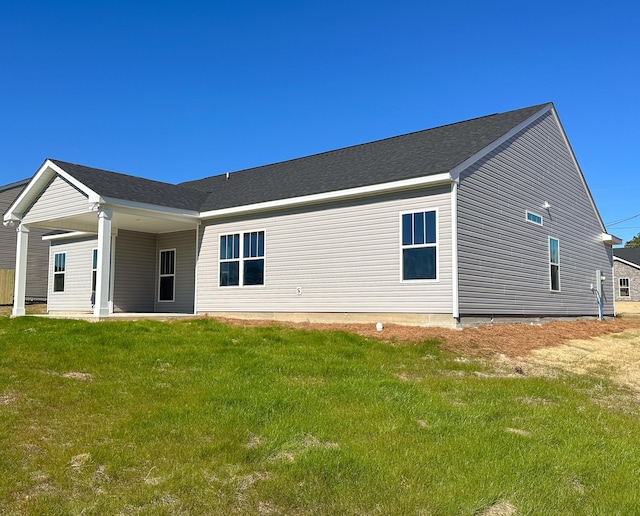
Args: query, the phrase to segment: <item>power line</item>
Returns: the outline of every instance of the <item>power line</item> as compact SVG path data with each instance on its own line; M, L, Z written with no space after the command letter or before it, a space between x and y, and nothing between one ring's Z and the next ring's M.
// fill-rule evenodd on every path
M633 216L619 220L614 222L608 223L605 225L609 226L613 226L629 220L631 220L635 218L640 217L640 213Z

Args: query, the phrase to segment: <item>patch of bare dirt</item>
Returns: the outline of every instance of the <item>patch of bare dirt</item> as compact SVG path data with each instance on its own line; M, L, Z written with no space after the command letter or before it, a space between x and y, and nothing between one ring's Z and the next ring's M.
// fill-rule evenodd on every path
M559 346L533 350L529 355L528 360L545 365L549 365L580 374L588 374L596 377L601 376L610 378L618 383L636 391L640 391L640 328L628 329L622 333L598 337L586 340L573 340Z

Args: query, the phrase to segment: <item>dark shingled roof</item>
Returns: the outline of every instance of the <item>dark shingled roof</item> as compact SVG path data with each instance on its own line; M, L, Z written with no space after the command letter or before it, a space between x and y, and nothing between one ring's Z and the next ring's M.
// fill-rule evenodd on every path
M230 173L228 178L224 174L175 185L78 165L57 160L50 160L101 196L156 205L204 212L214 210L335 191L427 176L449 171L489 145L549 104L542 104L526 108L487 116L292 160Z
M640 267L640 248L614 248L613 251L614 256L621 259L634 264Z
M51 159L51 161L92 190L101 196L173 208L198 211L199 207L207 196L206 192L188 187L150 180L134 176L103 170Z
M205 211L321 193L427 176L449 171L505 134L548 104L544 104L517 110L483 117L301 158L230 173L228 180L225 174L180 184L184 186L206 190L212 192L201 207L201 211Z

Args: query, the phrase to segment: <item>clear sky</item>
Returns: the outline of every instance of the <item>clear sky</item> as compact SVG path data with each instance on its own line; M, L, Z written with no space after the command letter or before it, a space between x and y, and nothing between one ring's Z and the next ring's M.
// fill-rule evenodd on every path
M640 214L640 3L636 1L450 1L408 0L242 1L0 0L0 185L30 177L47 157L174 183L280 161L481 116L553 101L608 231L627 240L640 231L640 216L615 225L611 223Z

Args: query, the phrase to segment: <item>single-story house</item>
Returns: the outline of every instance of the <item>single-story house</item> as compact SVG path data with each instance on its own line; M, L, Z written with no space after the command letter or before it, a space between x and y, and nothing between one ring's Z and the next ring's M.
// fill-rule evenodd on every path
M615 291L616 313L629 312L640 313L640 248L613 248L614 259L614 281Z
M26 283L25 296L27 301L46 301L47 291L47 279L49 248L48 242L42 240L42 236L48 231L34 228L31 233L28 261L27 265L29 272ZM15 266L16 262L16 231L15 227L0 225L0 305L9 305L13 304ZM16 199L21 192L28 184L30 180L27 179L9 184L0 186L0 213L4 213Z
M172 185L47 158L3 217L17 228L17 262L15 316L24 314L23 296L27 267L27 241L30 227L67 231L50 237L48 312L88 312L100 319L121 312L170 312L298 320L402 322L410 324L449 326L493 318L598 316L598 298L606 316L614 313L612 245L621 241L607 233L553 104L546 103L274 164Z

